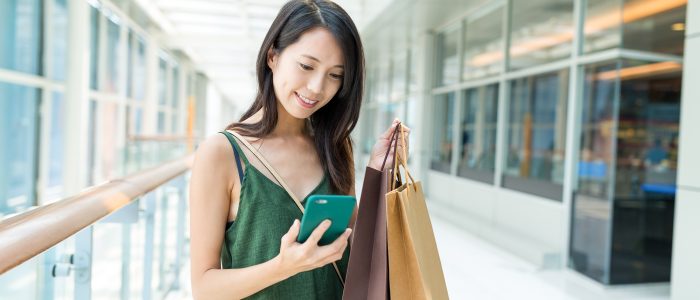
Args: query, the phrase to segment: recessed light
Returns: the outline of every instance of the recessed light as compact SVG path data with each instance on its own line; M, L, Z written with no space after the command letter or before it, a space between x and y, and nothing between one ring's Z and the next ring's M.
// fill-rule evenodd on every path
M685 23L674 23L671 27L672 30L675 31L684 31L685 29Z

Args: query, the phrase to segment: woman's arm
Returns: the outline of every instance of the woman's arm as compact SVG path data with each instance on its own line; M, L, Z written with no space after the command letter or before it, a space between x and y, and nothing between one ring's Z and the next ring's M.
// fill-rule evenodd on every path
M237 172L233 172L235 165L231 147L226 138L220 134L208 139L199 146L193 167L190 188L191 277L194 299L238 299L246 297L298 273L320 267L342 258L350 233L349 229L332 244L319 247L317 243L330 224L322 223L303 245L296 242L300 224L296 220L286 235L281 238L280 254L267 262L241 269L220 269L220 254L230 203L230 196L233 185L239 183Z

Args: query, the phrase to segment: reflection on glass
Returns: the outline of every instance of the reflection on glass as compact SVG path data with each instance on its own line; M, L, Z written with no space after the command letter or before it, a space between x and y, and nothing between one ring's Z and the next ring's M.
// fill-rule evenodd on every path
M96 182L95 173L96 175L96 163L95 163L97 154L96 152L97 128L97 121L96 123L98 105L96 100L92 99L91 98L90 103L88 122L88 160L87 169L88 179L87 185L90 186L94 185Z
M134 51L133 47L134 43L134 34L132 30L128 28L128 36L126 44L127 46L127 79L126 81L127 97L133 98L133 88L134 80L133 76L134 72Z
M678 148L678 139L682 75L680 64L677 68L649 72L646 76L642 73L633 74L624 70L638 70L645 67L658 66L659 63L644 64L637 62L625 62L621 71L619 124L617 135L613 238L610 283L623 283L668 281L670 277L671 256Z
M617 122L615 102L617 90L617 76L605 76L617 71L618 63L599 64L585 67L585 82L583 91L579 161L577 166L578 172L577 190L574 202L571 244L571 261L575 269L601 282L608 282L606 276L609 244L610 208L610 200L614 187L613 180L614 168L610 167L614 164L615 128Z
M174 133L178 133L179 115L179 113L175 112L174 114L173 112L171 123L171 133L176 134Z
M120 26L116 23L108 19L107 26L107 69L105 73L105 78L103 90L107 92L118 92L119 90L120 63L121 59L121 53L119 50L121 46L120 35Z
M509 108L508 142L507 146L504 183L506 187L521 190L552 199L561 199L561 184L563 180L563 167L565 147L567 94L568 90L568 70L566 70L513 80L510 85L511 89ZM527 184L523 179L535 180ZM535 187L534 182L543 185Z
M144 99L145 93L146 71L146 61L145 57L146 53L145 44L144 40L139 36L135 34L136 43L134 60L133 71L132 77L134 90L133 93L133 98L138 101Z
M172 100L172 107L176 110L177 110L180 103L179 84L180 84L179 79L179 68L177 67L173 67L172 74L172 90L171 94Z
M569 57L571 53L573 35L573 0L535 0L531 1L512 1L511 33L510 39L511 43L509 51L510 59L510 69L514 70L537 65Z
M461 119L461 146L458 170L458 175L464 177L490 183L493 183L493 174L495 167L496 137L497 127L498 89L498 84L497 84L470 89L464 92L464 96Z
M585 40L583 44L585 53L619 47L623 48L669 54L682 55L683 50L686 8L687 0L589 0L586 5L586 12L584 32Z
M630 49L677 55L682 55L684 50L686 6L688 0L624 0L623 15L623 48Z
M157 130L159 134L161 134L165 133L166 127L165 112L160 111L158 112L157 121Z
M37 143L38 105L40 94L39 89L0 82L0 140L3 144L0 148L0 165L2 169L0 173L0 215L16 212L35 203L35 187L37 167L36 156Z
M167 62L161 58L159 61L159 102L160 105L166 105L167 103L167 71L168 69Z
M64 132L63 128L64 120L63 104L64 98L62 93L54 92L52 96L51 115L50 141L49 152L49 170L47 186L50 190L47 194L55 195L60 197L63 180L64 142Z
M464 59L462 75L462 79L466 80L483 77L496 74L500 72L503 59L503 40L502 36L503 12L503 7L498 7L492 11L467 22L464 39Z
M623 61L600 66L586 67L586 78L583 127L578 177L578 187L574 201L574 221L572 231L571 264L574 269L602 283L618 284L666 281L670 278L671 253L676 182L681 85L682 80L681 65L672 62L650 63ZM619 95L615 95L614 84L619 84ZM619 107L616 111L609 107Z
M41 29L42 1L38 0L16 0L14 1L0 1L0 68L8 69L33 74L41 74Z
M101 15L98 9L92 6L90 9L90 88L97 91L98 85L98 72L99 52L100 24Z
M442 172L449 173L451 161L454 136L453 127L453 115L455 104L455 93L450 93L437 96L435 102L434 121L435 119L434 130L433 152L431 160L431 169Z
M99 139L98 137L100 153L98 155L100 163L99 168L100 168L99 181L111 179L119 175L118 172L120 168L117 154L120 147L117 142L118 140L117 136L118 132L117 128L118 108L117 104L109 102L100 102L99 129Z
M459 65L458 44L460 29L458 25L457 27L440 34L438 37L438 76L439 74L438 85L447 85L457 83L459 79Z
M50 37L52 44L52 52L51 56L52 64L52 78L60 81L65 80L66 76L67 49L68 35L68 21L67 0L54 0L52 10L52 32Z

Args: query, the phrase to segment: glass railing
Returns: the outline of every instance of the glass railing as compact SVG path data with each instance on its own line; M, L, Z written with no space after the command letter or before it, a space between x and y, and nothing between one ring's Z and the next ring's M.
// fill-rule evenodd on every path
M191 159L181 157L188 151L185 143L174 141L136 141L125 150L125 171L138 174L105 183L74 196L1 221L0 226L0 279L0 299L163 299L171 292L180 288L180 274L187 257L187 192ZM22 251L7 249L20 244L48 243L44 236L54 231L44 229L65 224L70 227L76 222L82 222L82 209L87 216L95 213L94 206L106 211L99 220L64 238L46 250L15 266L9 265L8 260L16 261L18 256L29 256L32 250ZM166 164L162 162L177 156L181 158ZM63 213L62 209L71 210L75 213ZM23 222L29 225L16 225Z

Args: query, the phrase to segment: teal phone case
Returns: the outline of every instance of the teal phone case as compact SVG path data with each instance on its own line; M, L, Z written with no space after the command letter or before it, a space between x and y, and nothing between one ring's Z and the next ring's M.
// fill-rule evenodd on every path
M312 195L307 200L305 204L305 211L301 221L300 232L298 236L297 241L301 243L305 242L320 223L327 219L331 220L331 225L319 241L319 245L326 245L331 243L337 239L348 227L353 212L356 204L356 200L354 196L340 195Z

